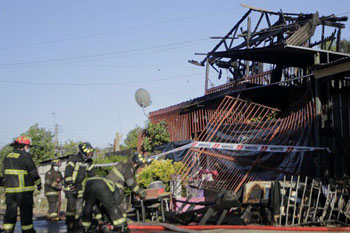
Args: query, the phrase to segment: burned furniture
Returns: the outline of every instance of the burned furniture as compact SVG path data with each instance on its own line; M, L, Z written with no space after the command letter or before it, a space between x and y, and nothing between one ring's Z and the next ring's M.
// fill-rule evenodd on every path
M166 221L173 223L177 223L186 225L191 223L192 224L202 225L209 224L221 225L222 224L242 224L243 222L236 213L240 213L241 202L236 199L229 200L220 198L220 193L216 201L195 202L191 202L191 195L187 197L186 201L179 201L183 203L177 211L173 212L166 212ZM194 209L196 205L205 206L198 209ZM183 210L186 205L190 205L184 212Z
M323 226L329 224L346 225L350 225L350 202L349 195L350 187L348 183L338 184L340 183L325 184L321 181L317 179L311 179L307 177L304 178L291 176L288 180L286 177L281 182L281 209L278 224L283 226L308 225L319 225Z

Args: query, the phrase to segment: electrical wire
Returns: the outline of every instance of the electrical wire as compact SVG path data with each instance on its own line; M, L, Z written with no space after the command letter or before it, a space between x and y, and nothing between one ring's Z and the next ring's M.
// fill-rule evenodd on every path
M62 62L50 62L44 63L46 62L36 64L32 64L14 65L1 65L0 63L0 68L27 68L40 66L61 65L74 64L78 63L87 62L104 61L122 57L123 58L138 55L144 52L145 51L139 51L133 53L121 55L110 55L113 57L91 58L84 58L84 59ZM192 46L191 44L187 44L185 45L167 48L157 49L150 49L149 52L159 52L171 50ZM121 68L126 67L128 66L114 66L114 68ZM212 42L213 41L206 40L202 40L207 43Z
M53 83L37 82L17 81L0 80L0 83L13 84L33 85L36 86L115 86L135 84L146 83L163 81L174 80L192 77L198 76L202 76L204 74L200 73L193 73L195 74L183 75L169 78L155 79L151 80L135 81L126 82L110 83Z
M109 31L93 33L71 37L64 38L55 40L50 40L34 43L25 44L6 47L0 47L0 50L3 50L15 48L33 47L40 46L50 44L60 43L61 42L77 40L84 39L91 37L101 36L114 33L125 30L131 30L134 28L132 27L129 28L113 29ZM189 17L181 17L179 18L165 20L152 23L146 24L139 26L142 28L149 26L151 26L163 24L175 22L191 18Z
M127 53L145 51L154 49L165 48L170 46L174 46L179 45L191 43L208 40L211 40L207 38L201 38L203 39L185 41L174 43L172 43L156 46L141 48L128 50L124 50L111 52L103 53L88 55L79 56L62 58L53 59L41 60L26 62L8 63L4 63L0 64L0 66L11 66L24 65L37 64L55 62L63 61L67 61L81 59L98 58L96 57L110 56L118 54L123 54Z
M4 50L8 49L17 48L32 47L58 43L62 42L69 41L84 39L91 37L102 36L108 34L112 34L121 31L126 30L126 31L140 28L144 29L145 27L158 25L176 22L190 19L194 17L211 14L211 15L216 14L222 14L222 11L225 11L234 9L237 7L226 7L222 9L215 9L215 11L212 11L202 12L198 14L191 14L191 16L185 16L171 19L167 19L154 22L148 23L142 25L138 25L138 27L132 27L116 29L113 29L109 31L93 33L71 37L53 40L49 40L40 42L26 44L10 46L8 47L0 47L0 50Z

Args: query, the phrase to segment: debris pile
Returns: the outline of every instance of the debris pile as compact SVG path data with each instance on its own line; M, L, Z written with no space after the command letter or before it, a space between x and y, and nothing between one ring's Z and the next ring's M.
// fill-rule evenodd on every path
M326 184L318 179L311 179L307 177L293 176L289 177L284 177L283 181L254 181L246 183L242 189L236 193L225 191L218 192L214 201L192 202L190 194L185 201L179 201L183 204L174 212L166 212L166 220L172 223L206 225L204 224L214 224L218 225L225 224L233 225L254 224L286 226L320 226L335 225L348 226L350 221L350 200L349 196L350 188L350 180L343 180ZM189 205L185 212L183 210L185 205ZM195 209L195 207L200 205L205 207Z

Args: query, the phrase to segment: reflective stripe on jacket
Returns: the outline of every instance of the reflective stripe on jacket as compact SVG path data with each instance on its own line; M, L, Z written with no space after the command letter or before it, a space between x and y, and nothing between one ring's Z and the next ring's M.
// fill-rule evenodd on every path
M137 194L142 190L137 183L135 177L135 170L131 161L126 161L128 162L123 162L118 164L112 168L112 169L107 176L107 178L113 181L119 189L123 190L125 186L126 187L129 187Z
M86 182L86 178L88 177L92 177L95 175L93 169L94 167L92 163L88 163L84 160L82 155L79 152L78 154L72 155L68 162L67 162L64 176L65 186L65 190L69 192L69 186L72 186L71 185L76 187L78 192L83 190Z
M9 153L4 159L3 164L4 184L6 193L17 193L24 192L33 191L37 188L35 186L41 184L41 180L37 171L36 165L35 165L30 154L26 152L19 150L15 149L14 152Z

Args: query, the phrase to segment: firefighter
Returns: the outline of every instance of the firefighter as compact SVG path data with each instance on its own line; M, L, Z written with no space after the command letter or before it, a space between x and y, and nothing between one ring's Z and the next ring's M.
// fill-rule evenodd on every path
M76 231L79 227L79 217L82 210L83 199L84 185L88 177L93 177L94 175L93 166L94 168L92 157L94 149L89 142L85 142L78 145L79 152L71 157L67 162L64 179L65 183L65 192L67 200L66 218L67 230L70 231Z
M125 209L122 205L122 201L124 200L124 188L127 186L131 188L135 194L140 196L141 198L145 198L146 192L140 188L135 179L135 170L139 167L143 167L146 161L144 157L140 154L134 154L132 160L130 161L120 163L113 168L106 178L98 177L93 177L88 179L84 195L84 201L85 203L83 213L83 224L85 233L94 230L91 229L93 209L97 209L102 212L102 214L106 214L112 225L110 230L112 230L125 233L130 232L128 228ZM98 213L95 217L97 219L101 219L101 213Z
M4 184L6 196L6 209L3 226L4 232L9 233L14 232L17 216L17 209L19 206L20 212L22 232L31 233L35 233L33 226L33 222L32 218L33 214L33 193L35 189L41 191L41 181L35 164L29 151L31 146L31 142L29 138L24 136L20 136L10 145L15 149L4 158L3 164Z
M110 230L126 233L130 232L127 226L126 220L123 216L123 212L120 208L121 202L121 197L120 192L113 181L102 177L91 177L93 178L88 178L84 193L84 203L82 223L85 233L94 232L95 229L92 229L92 216L95 208L97 207L103 214L106 214L112 225L104 225L110 227L109 231Z
M49 207L47 218L50 220L56 221L59 220L59 202L60 194L63 182L63 178L59 170L59 166L61 165L59 160L56 159L51 161L51 169L45 173L45 184L44 189L45 195L48 201Z
M134 153L131 161L122 162L118 164L114 167L112 169L106 177L111 180L115 183L119 190L120 200L124 200L124 191L125 187L129 187L134 193L142 198L146 198L146 192L141 188L139 186L136 181L135 175L137 168L145 166L146 160L143 155L138 153ZM126 207L120 204L120 207L123 212L123 216L126 222Z

